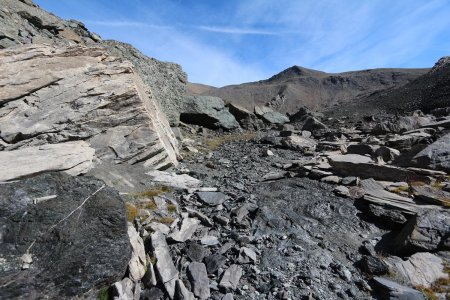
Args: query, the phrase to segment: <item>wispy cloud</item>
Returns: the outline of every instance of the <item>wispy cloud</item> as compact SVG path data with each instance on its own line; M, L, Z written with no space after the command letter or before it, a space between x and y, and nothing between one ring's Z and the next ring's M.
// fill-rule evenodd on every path
M280 35L283 33L281 32L263 30L248 28L223 27L217 26L191 26L194 28L206 31L220 33L228 34L249 35Z

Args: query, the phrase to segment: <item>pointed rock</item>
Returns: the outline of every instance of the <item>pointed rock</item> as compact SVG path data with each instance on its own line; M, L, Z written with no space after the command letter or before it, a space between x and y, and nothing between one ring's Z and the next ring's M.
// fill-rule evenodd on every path
M193 262L188 265L187 274L191 283L194 295L202 300L207 299L210 297L209 281L207 273L206 267L203 263Z
M172 241L179 242L184 242L190 239L195 232L200 222L198 219L194 218L184 218L182 222L180 229L175 231L168 236L168 239Z
M134 282L138 282L145 274L146 262L146 257L144 243L142 239L134 227L130 222L128 225L128 234L130 239L130 243L132 247L132 255L128 267L130 277Z

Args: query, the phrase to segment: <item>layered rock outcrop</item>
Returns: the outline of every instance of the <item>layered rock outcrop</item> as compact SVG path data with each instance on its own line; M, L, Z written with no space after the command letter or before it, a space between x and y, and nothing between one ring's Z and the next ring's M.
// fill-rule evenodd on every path
M30 45L0 51L0 137L2 141L1 150L6 151L21 149L33 146L62 143L75 140L83 140L89 142L100 161L133 164L142 163L145 167L160 169L177 163L178 147L175 137L164 114L159 107L150 91L133 69L131 63L109 55L104 49L80 46L71 46L67 47L43 45Z

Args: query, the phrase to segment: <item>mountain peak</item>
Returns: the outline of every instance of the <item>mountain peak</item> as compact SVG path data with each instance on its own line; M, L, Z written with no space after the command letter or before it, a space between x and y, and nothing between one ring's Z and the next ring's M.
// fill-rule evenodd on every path
M268 79L270 81L283 79L287 79L307 76L310 77L315 77L320 76L326 74L325 72L320 71L306 68L296 65L294 65L273 76Z

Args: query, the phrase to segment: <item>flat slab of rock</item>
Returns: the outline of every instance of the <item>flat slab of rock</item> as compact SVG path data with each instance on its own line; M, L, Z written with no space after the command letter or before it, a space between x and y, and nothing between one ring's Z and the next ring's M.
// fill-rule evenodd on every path
M422 177L409 170L392 166L375 164L370 157L354 154L349 154L345 155L333 155L329 156L329 162L334 171L344 176L356 176L362 178L372 178L377 180L392 181L396 182L399 181L409 181L413 179L420 179Z
M173 262L171 257L169 248L166 241L165 235L159 232L156 232L151 235L151 243L153 251L153 254L156 259L156 271L166 290L170 298L173 299L175 294L175 287L177 279L179 274Z
M138 282L145 274L146 265L147 265L146 259L146 255L143 241L139 234L136 230L132 224L128 224L128 234L132 248L132 255L128 266L129 276L134 282Z
M415 198L416 198L428 203L440 205L447 207L449 207L450 205L450 193L434 187L423 185L425 186L413 186L411 187L411 191Z
M375 277L373 280L375 287L376 294L380 296L380 299L384 299L389 300L387 299L410 300L426 300L422 293L416 290L406 286L401 285L393 281L383 278L379 277Z
M401 276L413 286L418 286L429 287L437 280L441 278L446 279L448 278L448 274L444 273L444 261L439 257L433 254L426 252L414 254L405 261L401 259L392 260L388 260L388 264L390 264L397 274Z
M177 230L172 233L168 236L168 239L177 242L185 242L190 239L195 232L197 228L201 221L195 218L186 218L182 221L180 229Z
M55 171L62 171L74 176L85 173L92 167L92 161L95 153L94 149L90 147L88 143L80 141L57 144L51 144L10 151L0 151L0 181L6 181L18 179L35 175L46 172Z
M198 197L199 201L207 205L212 206L216 206L222 204L227 199L227 195L221 192L197 192L196 194Z
M177 189L182 189L197 188L201 183L201 181L190 176L186 174L181 174L181 175L174 173L163 171L154 170L146 173L149 177L149 181L153 182L156 185L171 187Z
M187 274L191 283L194 295L202 300L209 299L210 295L209 281L205 264L197 262L193 262L189 264L187 270Z
M32 178L0 185L0 216L2 243L0 243L0 256L4 258L0 272L1 298L9 299L41 297L51 299L83 298L84 293L97 290L121 280L125 274L131 255L131 248L128 233L125 206L117 192L105 186L100 180L89 177L73 177L63 173L45 173ZM22 271L25 261L21 258L25 253L28 257L27 269ZM43 200L34 204L36 198Z
M237 265L231 265L224 273L219 283L219 287L227 291L231 291L236 289L238 285L240 279L243 273L243 271L241 267Z

